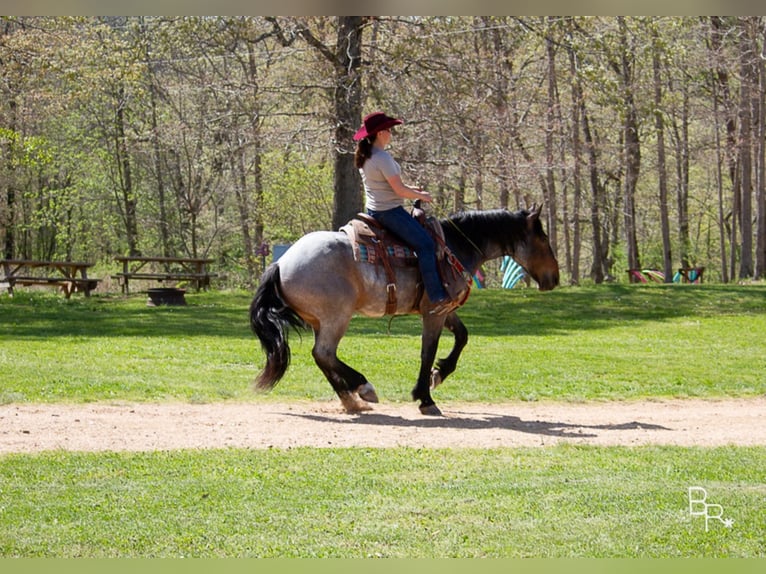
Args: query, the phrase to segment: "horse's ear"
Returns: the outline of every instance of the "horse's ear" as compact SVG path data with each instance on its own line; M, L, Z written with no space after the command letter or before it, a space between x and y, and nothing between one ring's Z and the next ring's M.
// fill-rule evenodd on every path
M527 219L529 223L533 223L535 220L539 219L542 207L542 204L539 206L535 203L529 212Z

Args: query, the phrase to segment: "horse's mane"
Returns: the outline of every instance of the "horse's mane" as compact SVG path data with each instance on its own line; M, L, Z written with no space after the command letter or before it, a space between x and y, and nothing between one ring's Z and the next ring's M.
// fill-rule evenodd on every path
M517 239L521 238L529 211L524 209L513 212L506 209L494 209L492 210L477 210L460 212L440 220L446 236L451 243L465 243L467 239L482 251L486 251L488 243L496 243L503 252L509 252Z

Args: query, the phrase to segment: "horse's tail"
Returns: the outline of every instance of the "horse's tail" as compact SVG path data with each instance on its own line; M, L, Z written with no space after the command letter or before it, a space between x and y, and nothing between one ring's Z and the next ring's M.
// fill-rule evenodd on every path
M262 390L271 390L284 375L290 363L291 352L288 343L288 328L308 328L308 326L298 314L286 304L279 291L280 274L278 265L272 264L265 271L250 307L250 321L252 330L259 339L267 358L265 367L256 381L256 388Z

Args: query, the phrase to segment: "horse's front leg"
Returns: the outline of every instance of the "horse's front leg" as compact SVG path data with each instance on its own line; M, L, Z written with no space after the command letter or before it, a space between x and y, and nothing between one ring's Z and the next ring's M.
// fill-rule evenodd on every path
M436 363L436 367L432 368L430 375L430 385L431 391L440 384L452 373L456 370L457 363L460 356L468 341L468 332L465 326L454 311L446 317L445 327L451 331L454 337L454 345L449 355L443 359L439 359Z
M420 400L419 408L422 414L433 416L441 416L441 412L433 400L430 393L430 382L431 372L435 359L439 340L444 324L444 317L432 316L423 316L423 328L421 344L421 363L417 382L412 392L413 400Z

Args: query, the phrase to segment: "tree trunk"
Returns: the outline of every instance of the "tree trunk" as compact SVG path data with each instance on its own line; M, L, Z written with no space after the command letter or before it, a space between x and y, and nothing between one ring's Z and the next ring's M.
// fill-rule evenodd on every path
M582 177L581 173L582 155L582 144L580 132L580 119L579 114L581 93L578 89L576 100L573 103L572 118L573 168L573 186L572 209L571 214L568 218L568 222L571 222L572 244L572 257L570 282L574 285L578 285L580 281L581 235L580 214L582 199Z
M163 255L167 257L174 255L174 250L171 245L163 171L163 166L159 140L159 128L157 118L157 111L155 89L152 82L150 89L151 123L152 129L152 145L153 157L155 168L156 186L160 220L159 224L160 230L160 235Z
M120 175L120 197L127 242L130 256L137 256L141 254L138 245L137 202L133 187L132 171L125 128L126 120L124 111L125 97L125 91L121 88L118 93L118 98L116 102L117 109L115 118L116 138L116 158Z
M753 66L752 62L753 54L749 30L749 20L746 16L740 19L740 53L741 75L740 102L739 112L740 126L739 146L740 186L740 210L739 219L741 234L739 279L751 278L753 274L752 215L752 148L753 142L752 125L751 92L753 85Z
M252 232L250 226L251 214L249 198L247 192L247 173L245 165L244 148L240 142L238 127L232 130L230 146L231 151L230 156L231 167L234 178L233 184L239 216L239 224L243 247L248 286L253 287L256 282L257 273L256 262L256 255Z
M6 157L7 161L0 165L0 188L2 188L5 199L5 210L0 210L0 223L3 239L2 253L4 258L13 260L15 253L15 223L14 219L15 205L14 162L10 159L14 151L14 143L9 139L5 141L0 140L0 157ZM2 89L3 102L7 108L7 117L4 113L0 118L10 132L15 133L17 121L16 103L11 82L7 78L0 89ZM11 27L8 21L3 21L0 31L0 40L11 32ZM0 68L4 68L8 63L0 57Z
M16 192L15 161L11 160L15 152L16 143L10 138L3 146L3 153L8 159L2 168L1 177L5 191L5 212L0 220L4 231L4 238L3 253L5 259L14 259L16 252ZM11 98L7 103L9 120L8 128L12 133L16 133L17 123L17 103Z
M336 18L337 34L334 50L324 44L305 26L300 27L297 32L311 46L330 62L335 72L333 97L334 145L335 150L334 163L334 195L332 221L332 229L338 229L350 220L354 215L362 210L364 206L360 175L354 164L354 146L353 135L357 129L362 116L362 96L361 59L363 28L367 17L357 16L341 16ZM292 40L287 40L276 18L268 18L274 27L278 37L285 46Z
M678 229L679 237L679 257L683 268L691 265L690 257L691 243L689 223L689 211L688 207L689 195L689 155L689 99L688 86L684 84L683 91L682 108L679 128L677 118L673 119L673 129L675 136L676 166L677 186L676 184Z
M718 198L718 220L721 262L721 278L724 283L728 283L729 279L729 275L727 265L727 255L726 244L727 240L725 222L724 196L723 185L723 167L725 151L722 148L720 133L720 122L718 104L718 82L714 77L711 82L711 87L713 103L713 110L715 133L717 178Z
M511 136L512 142L521 154L527 165L532 165L536 162L528 150L527 150L523 140L517 127L517 122L512 122L511 127ZM537 178L544 199L547 195L547 190L546 178L542 173L538 173ZM527 199L525 196L525 202L528 203Z
M604 267L603 263L606 257L603 247L601 223L601 214L604 191L598 176L598 168L596 148L591 132L589 119L585 108L584 101L580 101L583 133L588 154L588 159L592 199L591 204L592 250L592 256L591 277L596 284L604 283Z
M729 72L723 63L725 59L723 55L723 41L726 36L734 33L734 23L727 27L725 17L710 17L710 46L713 58L716 63L714 67L714 81L718 95L716 102L721 102L725 116L726 142L724 148L725 158L731 189L732 204L731 211L721 217L720 224L723 228L727 228L730 251L729 258L722 261L724 269L723 277L727 277L727 281L736 278L737 244L737 224L739 209L739 171L737 163L737 137L736 114L729 84Z
M149 97L152 154L155 171L156 187L160 221L159 222L160 237L163 256L168 257L174 255L174 249L171 245L166 200L162 159L157 111L158 107L157 102L157 85L154 79L153 67L150 58L151 48L149 44L149 38L144 17L139 17L143 56L147 71L146 80Z
M580 213L582 189L581 175L582 153L582 144L580 130L580 113L583 97L582 85L577 69L577 56L573 48L569 48L572 103L571 117L572 135L573 171L573 198L572 213L570 217L565 218L565 229L572 227L572 256L570 281L574 286L580 283L580 264L581 248L580 225ZM571 16L568 20L570 37L573 27L573 22Z
M628 268L636 268L640 267L636 228L635 194L639 176L641 156L638 129L638 112L633 91L633 73L634 57L628 45L627 34L627 29L624 17L618 17L620 32L621 54L619 75L625 104L623 129L624 141L624 160L625 170L624 193L624 218L627 259Z
M657 140L657 151L661 228L663 247L663 269L666 283L672 282L672 261L668 207L667 173L666 166L664 131L664 123L662 107L661 70L659 38L656 26L652 25L652 32L653 48L652 53L654 88L654 115Z
M550 27L546 37L547 73L547 101L545 147L546 165L545 190L546 194L545 200L546 206L547 225L549 240L554 253L558 253L557 210L558 212L555 182L555 162L554 139L556 116L556 110L558 105L557 96L556 71L555 62L556 52L555 45L550 36Z
M263 211L263 203L264 189L262 163L263 147L263 137L261 131L261 117L259 101L259 86L255 51L252 42L247 42L248 60L247 73L251 87L251 96L254 109L250 111L251 122L250 129L253 146L253 175L254 209L247 209L248 214L254 212L254 237L250 237L250 227L242 228L243 238L247 238L250 242L250 249L245 257L249 283L255 284L257 274L254 247L262 245L264 236Z
M513 75L511 51L506 44L506 37L499 27L493 25L491 18L483 17L485 27L490 30L492 41L492 55L494 64L493 71L493 103L495 115L497 119L499 148L503 150L510 150L511 146L508 139L509 129L508 99L510 79ZM499 181L499 200L501 208L508 208L510 199L509 182L513 180L512 174L509 166L510 162L506 154L498 154L496 168Z
M465 163L461 161L460 166L459 175L457 185L454 190L453 197L453 211L458 212L463 211L465 207L465 190L467 182L467 169ZM460 155L464 157L463 153Z
M766 55L766 27L763 27L763 41L760 58L758 60L756 73L758 77L758 96L754 104L757 111L756 116L758 121L757 136L757 157L756 214L757 218L755 278L766 278L766 66L764 62Z
M333 229L338 229L365 207L361 189L361 177L354 164L354 152L353 137L362 115L362 88L360 72L363 16L343 16L338 18L337 42L335 55L336 83L334 96L335 134L334 201L332 223Z

